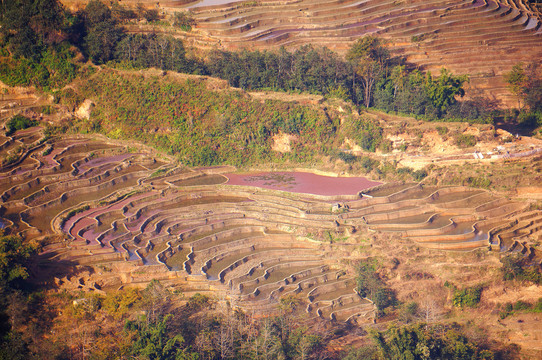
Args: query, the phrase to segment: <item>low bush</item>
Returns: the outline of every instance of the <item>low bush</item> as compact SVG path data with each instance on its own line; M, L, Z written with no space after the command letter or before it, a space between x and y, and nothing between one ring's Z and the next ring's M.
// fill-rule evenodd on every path
M338 158L346 163L353 163L359 160L359 157L356 156L352 154L339 151L337 154L337 158Z
M361 165L363 169L367 172L369 172L378 167L380 163L378 160L371 159L370 157L362 157L361 161Z
M466 148L471 147L476 145L477 141L475 136L474 135L466 134L459 134L456 138L456 145L461 148Z
M51 153L53 149L52 146L48 146L42 153L42 156L46 156L50 154Z
M490 189L492 182L489 178L485 177L467 177L465 180L465 185L479 188Z
M396 170L397 174L408 174L412 176L413 180L417 181L418 182L422 181L424 178L428 176L428 175L427 171L423 169L417 170L413 170L412 168L408 167L402 167L404 168L399 168Z
M455 290L452 300L454 306L459 307L475 307L480 302L482 291L482 286L476 286L474 287L467 287L469 288Z
M503 319L514 314L515 312L530 313L542 313L542 298L539 298L537 302L534 304L520 300L513 304L511 303L506 303L502 309L499 313L499 318Z
M442 136L446 135L448 133L449 129L447 127L443 126L437 126L436 129L439 135Z
M182 30L185 31L191 31L192 27L196 24L196 22L191 13L185 12L175 12L173 18L173 26L178 27Z
M141 290L134 288L128 288L125 290L121 290L114 292L108 293L106 297L103 301L103 306L108 313L112 315L116 318L120 318L122 317L141 300L142 297Z

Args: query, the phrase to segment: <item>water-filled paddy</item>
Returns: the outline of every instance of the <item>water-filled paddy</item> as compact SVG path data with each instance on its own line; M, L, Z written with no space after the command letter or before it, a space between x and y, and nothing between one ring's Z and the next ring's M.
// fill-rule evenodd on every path
M329 196L338 195L354 195L361 191L375 186L381 183L362 177L334 177L302 172L262 172L260 173L236 174L224 174L229 179L227 185L236 185L251 186L274 190L278 190L291 192Z
M187 7L190 8L204 7L211 6L215 6L238 2L242 0L203 0L195 3Z

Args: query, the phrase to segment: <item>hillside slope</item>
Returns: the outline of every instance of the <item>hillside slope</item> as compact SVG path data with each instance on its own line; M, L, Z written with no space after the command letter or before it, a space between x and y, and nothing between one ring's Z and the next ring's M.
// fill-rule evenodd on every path
M500 259L521 259L539 274L542 213L532 194L539 188L541 163L539 142L528 138L512 139L488 125L429 123L372 111L359 114L348 103L307 94L249 93L229 87L224 80L157 70L129 71L104 67L95 67L53 99L41 99L30 89L5 88L0 104L0 115L8 132L2 132L0 183L1 198L0 219L6 230L29 241L42 241L43 251L32 265L31 272L36 283L55 282L49 294L73 294L58 312L70 316L81 296L116 296L118 288L143 288L157 280L172 292L197 297L205 294L257 318L279 314L285 301L297 303L294 323L301 319L334 329L387 328L391 322L408 322L403 306L378 305L376 296L355 293L358 261L375 257L382 265L377 274L404 305L415 302L429 314L418 319L444 324L457 321L469 329L490 329L487 336L496 351L512 341L520 346L526 358L536 358L541 354L537 313L529 313L540 301L541 287L502 279ZM224 183L238 175L230 165L189 168L156 149L141 145L137 140L159 147L187 163L226 162L257 166L259 170L284 169L301 166L348 174L366 173L371 180L380 177L389 183L372 188L358 187L358 194L329 195L290 192L288 186L273 190L257 188L257 182L277 181L281 187L299 179L285 173L251 175L246 186ZM371 152L358 144L350 125L367 126L372 134L381 133L380 144L392 147ZM389 181L420 173L396 165L409 161L412 166L427 159L429 176L421 183ZM484 289L477 308L471 309L455 304L459 289ZM368 338L346 330L336 334L337 352ZM520 178L529 199L511 199L502 195L506 181L515 188ZM19 112L29 117L26 127L12 132L11 116ZM69 336L65 348L76 350L70 326L52 337ZM488 153L493 146L501 147L508 157ZM518 303L524 308L502 311L507 303ZM292 140L288 146L276 147L277 138ZM57 328L65 319L61 315L49 321ZM102 312L90 311L98 318L111 310L105 305ZM91 315L80 321L86 327L92 326ZM485 159L472 157L475 148ZM94 337L110 336L95 331ZM111 324L112 315L103 322ZM84 135L74 131L97 133Z

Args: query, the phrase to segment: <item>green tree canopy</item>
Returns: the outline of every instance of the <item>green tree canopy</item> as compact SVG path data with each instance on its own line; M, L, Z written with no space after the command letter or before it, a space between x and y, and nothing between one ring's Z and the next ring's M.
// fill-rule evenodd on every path
M110 8L98 0L92 0L86 6L84 12L85 25L87 34L84 39L84 46L89 57L96 63L104 63L113 59L117 44L121 37L122 31L117 25L117 21L113 17Z
M381 359L410 360L446 359L463 360L489 360L494 358L494 354L490 351L482 349L462 334L459 330L457 325L452 325L445 328L429 327L424 324L416 324L418 325L400 327L394 326L384 332L372 331L371 335L379 350Z
M379 38L371 36L366 36L357 40L347 53L346 58L352 65L356 73L359 77L364 91L364 104L367 108L371 105L373 88L375 84L386 72L390 56L388 51L383 45L383 41Z
M511 71L505 74L505 80L508 84L509 89L518 99L518 108L522 107L521 106L521 99L523 96L523 91L525 86L526 80L526 76L522 62L514 66Z
M9 236L0 236L0 281L3 287L19 279L25 279L28 277L28 273L25 264L27 260L37 249L37 245L25 243L19 236L7 235Z
M16 57L23 57L35 59L39 59L41 52L45 45L60 42L62 39L58 35L62 27L64 15L62 5L56 0L5 0L0 3L0 31L1 37L12 54Z
M182 348L185 339L180 335L176 335L170 336L170 331L168 331L168 323L171 319L172 315L168 315L154 322L140 321L126 321L125 330L133 335L135 339L132 345L131 352L136 358L143 358L151 360L182 360L197 359L198 355Z
M429 71L427 74L425 88L427 94L434 107L440 112L445 112L447 108L456 102L456 96L464 97L465 92L462 85L468 80L467 76L454 76L446 69L442 69L440 75L436 78L433 77Z

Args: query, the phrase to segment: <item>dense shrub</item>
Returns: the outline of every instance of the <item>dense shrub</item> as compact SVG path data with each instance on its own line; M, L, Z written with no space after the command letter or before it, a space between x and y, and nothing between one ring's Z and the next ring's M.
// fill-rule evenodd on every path
M471 147L476 145L477 141L475 136L474 135L466 134L458 134L456 138L456 145L461 148L466 148Z
M69 109L73 111L84 101L84 97L78 93L72 88L68 87L57 92L55 92L55 102L68 106Z
M350 121L346 122L344 126L344 131L347 137L353 139L358 146L365 150L373 152L381 145L384 140L382 135L383 131L381 127L376 122L369 119L365 119L360 117L361 118L350 119Z
M426 170L425 169L415 170L409 167L402 167L404 168L400 168L396 169L397 174L408 174L412 176L413 180L417 181L418 182L422 181L424 178L428 176L428 174Z
M22 58L16 59L11 58L0 62L0 80L11 86L28 86L32 85L43 88L58 88L64 86L73 80L77 75L77 71L78 67L73 60L74 56L73 52L68 47L63 47L51 48L43 52L38 60Z
M357 162L360 158L357 156L353 155L353 154L342 151L332 151L331 156L332 159L339 159L343 161L348 164L351 164Z
M539 298L537 302L534 304L527 302L519 300L514 304L510 303L506 303L501 309L498 316L502 319L512 315L517 312L521 312L542 313L542 298Z
M18 114L14 116L6 123L6 135L10 135L19 130L20 130L35 126L39 123L38 122L22 115Z
M468 287L464 289L459 289L454 292L452 300L454 306L461 307L475 307L480 302L482 291L483 290L481 286L476 286L474 287Z
M418 170L416 170L412 172L412 176L414 180L419 182L423 180L424 178L428 176L428 174L426 170L422 169Z
M26 279L29 275L26 266L26 262L37 250L37 246L34 244L26 242L18 236L14 236L10 235L6 236L1 233L0 238L0 260L0 295L4 296L7 287L13 286L17 281Z
M526 310L530 309L532 306L533 305L520 300L519 300L513 305L513 309L517 311Z

